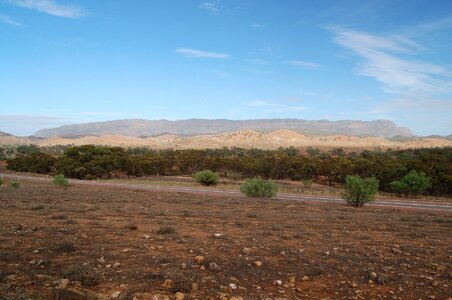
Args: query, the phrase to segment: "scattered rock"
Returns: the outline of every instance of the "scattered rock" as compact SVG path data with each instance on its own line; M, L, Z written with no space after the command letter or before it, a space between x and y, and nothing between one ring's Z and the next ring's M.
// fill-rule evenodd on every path
M280 280L275 280L274 283L274 285L279 286L283 285L282 284L282 281Z
M115 299L119 297L121 293L121 291L117 291L113 293L112 292L111 297Z
M250 255L252 253L252 249L250 248L245 247L244 249L243 247L242 253L246 255Z
M217 271L222 270L220 269L222 268L215 263L213 262L209 264L209 269L212 270Z
M385 284L389 282L389 278L388 276L384 274L381 274L377 276L376 281L377 284L381 285Z
M183 300L185 299L185 295L181 292L177 292L175 295L175 299L178 300Z
M58 282L58 287L56 287L62 289L66 288L69 283L69 279L62 279Z
M200 264L204 261L204 257L200 255L199 255L195 257L194 260L196 263Z
M162 287L161 285L162 289L166 289L164 290L170 289L172 288L174 283L173 280L169 279L166 279L162 285Z
M236 290L237 289L237 285L233 283L231 283L230 282L229 287L231 290Z
M219 238L223 235L219 233L215 233L214 236L215 238Z
M254 263L257 267L261 267L262 266L262 262L260 261L255 261Z
M304 281L308 281L310 278L309 277L305 275L305 276L302 277L303 282Z

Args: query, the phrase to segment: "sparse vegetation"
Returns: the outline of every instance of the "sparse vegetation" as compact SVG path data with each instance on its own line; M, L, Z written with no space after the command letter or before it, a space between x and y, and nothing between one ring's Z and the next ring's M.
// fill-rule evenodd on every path
M210 170L206 170L202 171L195 173L194 177L196 180L198 182L204 185L208 186L215 185L218 183L219 179L218 173L216 173Z
M33 172L49 174L64 174L67 178L90 179L104 179L131 176L190 175L199 170L210 170L214 173L224 174L226 178L236 178L236 173L242 178L260 177L273 180L287 179L294 180L312 180L316 183L339 187L345 183L345 178L350 175L357 175L364 178L374 176L379 182L379 189L384 192L403 191L402 185L396 183L391 187L392 182L399 182L412 170L424 174L430 180L431 186L416 192L439 196L452 195L452 147L402 150L370 151L366 150L359 153L349 153L339 148L327 153L315 148L306 148L307 155L303 155L295 148L282 148L274 150L232 148L196 150L153 150L145 148L124 149L119 147L111 147L87 145L59 149L63 154L48 154L44 152L27 152L7 161L7 168L17 171ZM211 184L214 177L210 176L207 183Z
M162 226L158 228L157 233L157 234L164 235L175 234L176 232L176 228L172 226Z
M250 197L254 197L261 198L265 197L270 198L275 197L277 194L278 188L276 184L272 181L259 178L247 179L246 182L242 184L240 188L241 192Z
M67 178L62 174L57 174L59 175L55 175L52 182L56 185L59 186L65 187L65 188L69 186L69 183Z
M17 181L12 181L10 185L12 188L17 189L20 187L20 183Z
M65 241L58 243L55 248L55 252L60 253L69 253L75 251L75 247L74 243L68 241Z
M412 170L405 176L399 181L393 181L390 185L392 190L397 193L406 195L411 196L415 196L421 194L425 192L432 187L430 178L428 178L424 172L419 172Z
M303 187L306 189L308 189L312 186L313 182L311 179L305 179L307 180L303 180Z
M365 178L364 179L359 176L347 176L345 185L345 189L343 194L343 198L347 201L348 204L354 207L362 207L366 203L373 201L378 190L378 181L375 177Z

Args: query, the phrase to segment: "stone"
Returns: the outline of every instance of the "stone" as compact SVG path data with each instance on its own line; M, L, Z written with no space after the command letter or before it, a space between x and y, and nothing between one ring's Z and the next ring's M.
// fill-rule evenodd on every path
M305 276L302 277L303 282L304 281L308 281L310 278L309 277L305 275Z
M282 281L280 280L275 280L274 283L274 285L279 286L283 285L282 284Z
M215 233L214 236L215 238L219 238L223 235L219 233Z
M229 286L230 289L231 287L231 290L236 290L237 289L237 285L233 283L230 283Z
M162 287L161 285L162 289L168 289L172 288L173 284L173 280L169 279L166 279L162 285Z
M252 252L251 248L249 248L245 247L244 249L243 247L242 253L246 255L250 255Z
M217 271L222 270L220 269L222 268L215 263L213 262L209 264L209 268L210 270Z
M119 297L121 293L121 291L117 291L111 294L112 299L113 297L114 299Z
M61 279L58 284L58 288L66 288L69 283L69 279Z
M200 264L204 261L204 257L200 255L199 255L195 257L194 260L196 263Z
M178 300L183 300L185 299L185 295L181 292L177 292L175 295L175 299Z
M261 267L262 266L262 262L260 261L255 261L254 263L257 267Z

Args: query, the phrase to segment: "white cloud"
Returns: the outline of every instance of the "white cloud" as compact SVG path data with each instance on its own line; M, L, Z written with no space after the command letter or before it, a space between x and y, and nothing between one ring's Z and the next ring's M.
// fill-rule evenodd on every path
M55 16L69 18L78 18L83 16L86 14L80 7L73 5L59 4L54 0L6 0L12 4L21 7L34 10L45 13Z
M405 94L410 93L438 94L452 92L452 71L443 66L405 58L408 55L414 55L423 48L414 41L399 35L388 37L383 37L363 32L349 30L333 29L335 36L334 40L341 45L362 59L361 63L357 65L356 72L360 75L372 77L383 84L383 89L389 93Z
M218 1L206 1L201 3L197 6L201 9L203 9L209 11L213 13L215 13L219 12L220 8L220 2Z
M185 48L180 48L175 51L178 53L185 56L185 57L200 58L207 58L222 59L226 59L230 57L228 54L221 53L211 52L200 50Z
M285 61L284 63L299 67L311 69L320 69L322 66L319 64L313 62L297 60L292 60L288 61Z
M22 26L23 24L14 20L14 19L6 15L2 14L0 14L0 22L15 26Z

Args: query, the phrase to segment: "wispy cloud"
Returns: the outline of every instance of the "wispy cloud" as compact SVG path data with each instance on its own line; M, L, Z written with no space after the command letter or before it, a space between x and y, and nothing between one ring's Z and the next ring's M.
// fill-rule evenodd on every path
M363 32L339 29L333 29L335 35L334 39L336 43L340 44L363 60L356 66L356 72L360 75L372 77L382 83L384 90L389 93L410 94L418 93L431 94L431 95L445 93L452 91L452 71L444 66L428 63L422 61L406 58L409 55L414 55L423 47L414 41L399 35L388 37L384 37Z
M141 117L140 115L123 113L121 112L102 112L90 111L86 111L88 112L83 112L79 113L80 115L87 116L94 116L103 117L101 116L108 117Z
M299 67L311 69L319 69L323 66L321 65L313 62L298 60L292 60L288 61L285 61L284 63Z
M408 97L404 96L379 104L374 107L374 112L383 113L399 113L400 111L413 113L438 112L452 111L452 100L448 100L432 98L428 97Z
M252 23L252 24L251 26L255 29L266 29L267 27L266 25L259 23Z
M197 6L201 9L206 10L213 13L218 13L220 10L220 1L205 1L201 3Z
M82 8L74 5L60 4L53 0L5 0L14 5L25 8L30 9L49 14L50 15L67 18L78 18L86 15Z
M10 25L15 26L22 26L23 24L14 20L14 19L9 16L2 14L0 14L0 22Z
M246 61L254 64L265 65L271 64L270 63L270 62L266 60L258 59L246 59Z
M296 106L278 103L273 102L265 100L256 100L254 101L248 102L245 104L249 107L265 109L270 110L273 112L279 112L296 111L300 111L305 110L305 107L301 106Z
M186 57L199 58L207 58L222 59L226 59L230 57L230 55L228 54L223 53L211 52L201 50L185 48L180 48L176 50L176 52Z
M452 27L452 16L428 22L424 22L419 24L415 26L411 26L403 32L410 37L415 37L427 34L434 31L446 30Z

